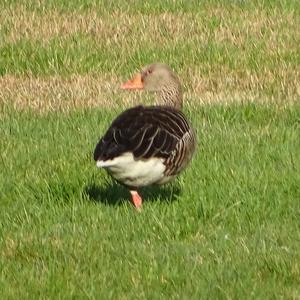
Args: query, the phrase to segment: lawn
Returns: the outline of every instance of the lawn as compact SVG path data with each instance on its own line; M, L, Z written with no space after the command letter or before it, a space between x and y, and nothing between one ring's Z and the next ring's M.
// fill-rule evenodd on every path
M0 219L0 295L2 299L289 299L300 298L300 46L300 5L298 1L127 1L67 1L61 0L29 1L3 1L0 5ZM137 213L130 202L128 191L115 183L104 171L96 168L92 156L95 145L114 117L125 108L144 101L151 101L151 95L119 90L119 85L142 66L153 61L165 61L178 73L184 86L185 100L184 111L198 132L198 148L190 167L173 183L160 188L150 187L140 191L145 200L141 214Z

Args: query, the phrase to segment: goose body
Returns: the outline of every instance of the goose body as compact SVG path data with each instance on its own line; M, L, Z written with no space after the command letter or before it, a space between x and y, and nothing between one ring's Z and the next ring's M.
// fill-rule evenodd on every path
M97 145L94 154L94 158L97 162L97 166L105 168L115 179L127 186L133 188L155 184L161 184L169 182L172 178L180 173L185 167L191 158L194 148L194 142L195 138L194 133L183 114L180 111L168 106L152 106L148 107L138 106L127 110L115 119L110 127L104 136ZM187 145L192 141L193 147L188 149Z
M168 66L161 64L152 64L144 69L138 76L124 84L122 88L129 89L138 89L146 87L150 90L161 91L161 101L162 105L146 106L141 105L128 109L119 115L113 122L96 146L94 153L94 157L97 167L103 168L120 183L126 186L130 189L134 205L139 208L142 201L136 190L140 187L147 186L154 184L163 184L168 182L180 173L187 166L191 159L195 149L196 140L194 131L180 109L181 105L181 88L178 80L175 74L170 70ZM160 84L165 80L166 84L158 88ZM173 85L176 91L167 88ZM151 81L147 83L149 76ZM153 76L157 81L153 80Z

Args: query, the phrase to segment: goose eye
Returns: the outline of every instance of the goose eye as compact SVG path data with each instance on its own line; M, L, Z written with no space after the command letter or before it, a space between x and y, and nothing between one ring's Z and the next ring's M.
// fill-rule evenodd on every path
M149 69L145 70L142 74L142 81L144 81L145 77L146 77L154 71L152 69Z

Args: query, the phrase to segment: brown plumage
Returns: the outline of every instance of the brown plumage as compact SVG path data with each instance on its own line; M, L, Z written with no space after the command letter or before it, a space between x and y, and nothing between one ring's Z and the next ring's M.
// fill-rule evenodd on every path
M129 109L120 114L112 123L105 135L101 138L94 151L94 158L97 162L97 166L105 168L115 179L130 188L134 205L139 208L142 200L136 191L138 187L154 184L162 184L168 182L182 171L190 161L195 149L196 140L194 132L190 126L184 115L180 110L182 106L182 95L180 82L177 77L168 66L164 64L156 63L146 67L133 79L122 85L123 89L143 89L157 93L159 97L156 103L161 105L149 106L137 106Z

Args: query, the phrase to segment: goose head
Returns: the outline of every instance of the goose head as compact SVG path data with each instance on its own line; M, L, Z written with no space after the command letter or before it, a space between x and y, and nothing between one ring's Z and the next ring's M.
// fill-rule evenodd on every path
M131 90L143 90L151 92L155 92L157 95L157 99L156 104L161 105L165 105L174 107L178 109L182 109L182 90L180 82L177 76L168 65L161 63L154 63L146 66L130 80L122 84L121 88Z

